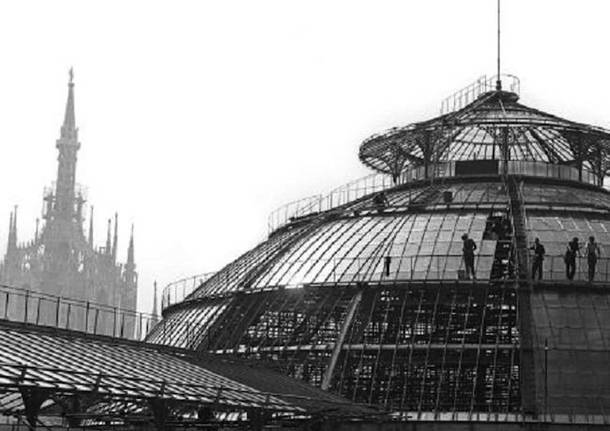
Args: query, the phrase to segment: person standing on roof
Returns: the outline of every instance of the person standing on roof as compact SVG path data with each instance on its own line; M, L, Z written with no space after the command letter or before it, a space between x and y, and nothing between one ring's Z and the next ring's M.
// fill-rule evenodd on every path
M576 268L576 256L579 255L580 257L580 247L579 242L577 237L575 237L568 243L565 255L566 273L568 280L573 280L575 274Z
M463 241L463 256L465 267L466 276L469 280L472 273L472 278L476 280L476 276L474 266L474 252L477 247L474 241L465 233L461 237Z
M590 236L586 247L586 251L588 266L588 274L589 282L593 282L594 278L597 260L600 254L600 249L593 236Z
M389 277L390 276L390 272L391 260L392 260L391 256L385 256L383 259L383 273L385 277Z
M540 242L539 238L535 238L534 245L529 248L534 251L534 256L532 268L532 279L536 279L536 272L538 275L538 280L542 280L543 263L545 252L545 248Z

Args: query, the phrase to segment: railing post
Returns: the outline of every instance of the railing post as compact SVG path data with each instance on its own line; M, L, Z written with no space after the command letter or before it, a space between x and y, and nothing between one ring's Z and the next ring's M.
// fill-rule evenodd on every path
M26 290L24 298L25 301L24 306L24 323L27 323L28 311L29 294L29 290Z
M124 338L124 330L125 318L125 314L124 312L119 314L120 322L120 333L119 337L122 338Z
M9 297L9 293L7 290L5 298L5 302L4 319L8 319L8 313Z
M40 324L39 323L40 313L40 309L42 298L39 297L38 300L36 316L36 325Z
M71 307L71 303L68 303L67 317L66 322L66 329L70 329L70 321Z
M116 336L117 324L117 307L114 307L113 310L113 329L112 336L114 337Z
M58 328L59 328L59 322L60 304L61 299L62 298L58 297L56 303L56 316L55 327Z
M88 300L86 303L85 321L85 332L88 332L88 324L89 316L90 304Z
M95 311L94 326L93 333L94 335L97 334L97 326L98 320L99 310L97 307Z

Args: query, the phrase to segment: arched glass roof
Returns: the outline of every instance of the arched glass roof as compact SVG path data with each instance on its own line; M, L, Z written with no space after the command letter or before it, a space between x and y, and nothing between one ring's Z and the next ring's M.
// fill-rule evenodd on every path
M489 160L535 161L560 165L581 166L585 169L593 171L599 176L605 176L610 162L610 133L603 129L567 120L521 104L517 94L503 91L492 91L484 94L460 110L426 121L392 129L385 133L371 136L361 144L359 156L363 163L375 170L397 176L407 168L448 161Z
M379 215L371 198L358 200L334 212L319 215L302 224L294 225L273 234L269 239L228 265L206 281L191 295L190 299L219 296L240 292L296 287L311 284L333 285L366 282L429 280L456 280L457 272L463 268L461 234L468 233L477 243L477 270L480 277L489 279L497 242L483 237L488 217L495 212L505 213L509 204L508 196L501 183L490 181L440 183L434 186L398 187L387 192L388 206L383 215ZM537 205L542 209L554 208L570 210L585 206L596 212L591 217L603 217L610 210L606 193L565 185L537 185L534 181L525 185L523 189L525 201L534 210ZM574 236L585 237L590 232L610 232L610 224L606 220L579 222L581 218L570 215L553 230L562 231L559 243L549 248L549 263L556 258L557 271L563 271L561 256L565 241ZM610 250L610 236L595 234L604 248ZM547 241L545 229L532 228L531 236L541 235ZM452 199L448 204L442 195L446 191L451 191ZM384 260L390 258L389 273L385 273Z

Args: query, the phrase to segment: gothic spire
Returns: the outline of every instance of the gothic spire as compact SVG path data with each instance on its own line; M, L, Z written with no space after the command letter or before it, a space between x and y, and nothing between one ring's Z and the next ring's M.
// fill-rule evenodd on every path
M40 219L38 218L36 218L36 223L35 234L34 241L36 242L38 240L39 234L39 227Z
M10 212L9 230L9 241L12 235L13 225L13 211Z
M94 208L95 207L91 206L90 213L90 219L88 237L88 241L90 246L93 247L93 230Z
M75 121L74 92L73 72L70 68L70 77L68 85L68 96L66 104L64 119L60 133L60 138L56 141L56 146L59 152L57 177L56 184L56 198L55 207L60 218L67 220L71 220L74 218L76 209L75 202L75 177L77 157L77 152L81 146L78 140L78 132Z
M14 214L12 210L10 214L9 229L7 245L7 254L12 250L13 246L13 232L14 224L13 219L14 221Z
M12 219L12 227L10 232L11 234L10 241L12 246L16 248L17 244L17 209L19 208L15 204Z
M135 269L134 248L134 226L132 223L131 228L131 232L128 250L127 256L126 269L132 271Z
M113 261L116 261L117 255L118 232L118 213L115 212L114 229L113 241L112 246L112 257Z
M70 68L69 73L68 93L68 97L65 110L64 121L61 130L61 138L72 138L76 139L77 129L76 130L75 114L74 93L73 68Z
M137 288L137 275L135 271L136 266L134 256L134 226L132 223L131 228L131 232L128 249L127 256L127 260L124 267L124 279L129 287L133 288Z
M106 254L110 254L111 252L111 219L109 218L107 223L107 231L106 248L105 250Z

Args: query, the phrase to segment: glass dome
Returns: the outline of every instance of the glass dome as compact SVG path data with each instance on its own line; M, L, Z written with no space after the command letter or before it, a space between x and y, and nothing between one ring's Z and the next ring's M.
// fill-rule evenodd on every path
M275 226L267 239L210 277L179 301L164 301L164 318L150 334L148 341L203 351L268 360L289 375L356 401L381 405L397 414L432 421L445 414L456 420L488 420L492 416L516 421L552 414L554 421L608 420L610 408L610 302L608 258L610 254L610 195L602 186L606 171L608 134L601 129L570 122L521 105L515 92L487 91L465 107L441 117L367 139L360 148L360 160L392 179L374 190L356 193L334 205L321 205L328 200L317 198ZM576 237L584 249L575 259L575 273L571 280L566 275L565 246ZM537 259L530 249L535 237L546 247L541 280L532 278L531 270ZM475 243L474 278L470 279L465 267L464 233ZM589 237L595 237L600 253L591 276L591 262L583 253Z

